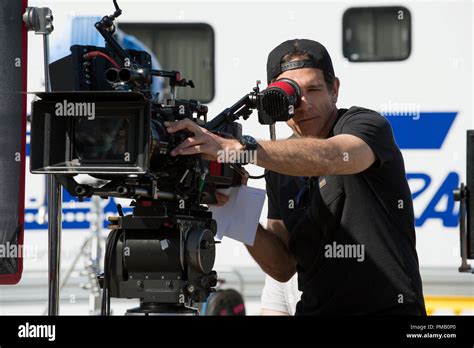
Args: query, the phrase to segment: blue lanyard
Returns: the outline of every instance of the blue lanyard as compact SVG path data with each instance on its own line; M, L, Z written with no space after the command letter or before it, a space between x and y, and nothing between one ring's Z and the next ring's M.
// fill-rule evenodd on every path
M305 194L307 194L307 202L306 202L304 207L302 207L302 208L306 208L308 202L309 202L311 194L312 177L303 176L299 176L299 178L305 182L305 184L299 191L296 197L296 206L301 208L301 206L301 202Z

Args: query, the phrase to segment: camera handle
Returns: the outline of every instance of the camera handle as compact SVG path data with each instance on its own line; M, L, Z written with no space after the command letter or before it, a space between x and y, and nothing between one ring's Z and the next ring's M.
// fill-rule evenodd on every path
M256 108L254 95L253 93L249 93L242 98L232 106L224 110L216 116L205 125L205 128L210 131L216 131L221 126L225 124L229 124L235 121L241 117L245 120L247 120L251 114L254 108Z
M62 189L55 175L47 175L47 197L48 205L47 209L48 219L48 243L49 247L48 252L49 289L48 292L48 315L59 315L59 291L60 287L59 280L60 264L61 230L62 216L61 218ZM52 11L48 8L28 7L23 15L23 20L28 31L34 31L36 35L43 35L44 72L46 92L51 92L51 87L49 71L49 35L54 29Z
M229 124L235 121L241 117L245 120L249 118L253 111L253 110L257 108L257 96L260 92L259 86L261 82L257 79L256 85L253 89L253 91L246 95L233 105L230 107L224 110L205 125L205 129L212 131L216 130L225 123ZM269 125L270 137L272 141L276 140L276 135L275 122Z
M253 92L246 95L233 105L230 107L224 110L205 125L205 128L210 131L214 131L224 124L229 124L235 121L241 117L245 120L249 118L253 111L253 109L257 109L257 95L259 94L260 90L259 86L261 82L258 79L257 82L256 87L253 88ZM276 141L276 133L275 122L269 125L270 137L272 141ZM268 173L266 170L265 173L261 175L257 176L248 176L253 179L260 179L266 176Z

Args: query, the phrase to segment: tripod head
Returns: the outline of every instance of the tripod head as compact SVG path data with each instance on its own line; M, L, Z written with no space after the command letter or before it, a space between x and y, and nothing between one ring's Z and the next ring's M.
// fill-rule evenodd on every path
M140 307L126 312L134 314L159 314L163 309L165 313L190 313L189 307L196 302L204 302L217 284L217 274L212 269L215 259L215 244L214 237L218 227L206 207L199 209L185 209L180 207L178 202L169 202L141 199L134 202L133 215L114 217L109 219L111 232L107 240L104 273L100 283L104 290L103 315L109 314L110 297L127 298L140 298Z

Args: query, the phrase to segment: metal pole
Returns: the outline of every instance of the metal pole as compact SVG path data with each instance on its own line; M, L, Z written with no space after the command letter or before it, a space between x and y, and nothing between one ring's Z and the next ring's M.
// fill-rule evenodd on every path
M45 91L47 92L51 92L51 87L49 69L49 34L45 34L47 35L43 35L43 44L44 64L44 69L45 87Z
M48 178L48 242L49 246L48 250L49 256L48 260L49 278L48 315L59 315L60 265L61 243L62 213L62 188L53 174L49 174ZM44 55L45 88L47 92L51 92L51 85L49 73L49 34L43 35Z
M269 124L270 136L271 140L274 141L276 140L276 130L275 123L274 123L270 125Z
M92 215L94 219L91 223L91 252L90 259L92 268L95 272L95 276L101 272L101 260L102 256L101 241L101 235L103 227L104 216L102 207L101 206L101 198L97 196L93 196L91 209ZM89 304L90 314L96 315L100 314L101 303L100 292L96 278L92 283L97 285L97 290L92 287L89 297Z
M48 256L49 283L48 304L48 315L59 315L59 299L60 277L60 261L61 239L61 220L62 210L61 211L62 194L61 187L54 175L48 175Z
M59 315L59 289L60 253L61 219L62 212L61 208L62 196L61 186L54 175L49 175L47 179L48 211L48 269L49 273L48 312L49 315ZM49 35L54 29L52 23L53 19L52 12L49 8L28 7L23 16L23 20L29 31L33 31L38 35L43 35L44 72L45 84L45 92L51 92L51 86L49 72Z

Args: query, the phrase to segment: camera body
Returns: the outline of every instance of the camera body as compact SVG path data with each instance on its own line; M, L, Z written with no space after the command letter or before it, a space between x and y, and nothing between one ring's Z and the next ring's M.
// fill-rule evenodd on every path
M214 189L240 185L240 175L227 164L209 162L199 156L171 157L168 153L190 135L185 132L167 133L164 123L188 118L201 125L205 124L207 116L207 107L194 100L168 100L166 104L158 103L150 94L151 79L133 79L129 76L143 76L143 71L151 71L151 59L149 53L132 50L124 51L132 58L129 68L120 69L120 77L124 71L129 74L128 82L107 80L114 66L107 60L97 58L98 52L119 62L117 54L110 48L74 45L70 55L50 64L51 79L54 92L36 94L40 99L32 103L31 148L30 172L41 174L60 174L69 177L67 188L74 187L72 177L77 174L88 174L98 178L118 182L120 190L112 189L110 182L106 188L110 191L99 190L101 195L127 198L154 197L150 190L152 180L157 181L159 191L189 192L198 179L202 181L206 189L201 195L205 199L199 203L214 203ZM216 131L234 138L241 137L241 124L234 122L221 125ZM90 197L94 192L93 188L84 186L69 193L79 197ZM171 87L183 86L179 72L168 72ZM123 186L125 178L131 175L140 176L140 183L130 187Z
M170 89L193 86L192 81L185 81L177 71L151 70L151 59L149 53L132 50L122 50L108 30L102 33L109 45L103 47L72 45L70 55L50 64L50 72L53 92L37 93L38 99L32 103L30 171L39 174L54 174L67 191L80 199L92 196L130 198L134 207L132 215L123 216L118 206L119 216L111 218L109 227L112 231L106 243L104 274L98 278L103 290L103 314L109 314L110 297L140 298L140 308L129 310L129 314L186 313L196 314L192 303L205 301L216 285L218 275L212 269L214 264L217 224L205 204L217 203L215 195L217 189L241 185L241 176L235 169L240 166L208 161L199 156L171 156L169 152L191 134L185 131L169 134L164 125L165 120L171 122L187 118L204 127L207 120L207 107L194 100L171 99L162 104L150 94L152 75L169 78ZM213 129L222 135L238 138L242 133L240 124L231 121ZM87 174L95 180L86 184L76 181L78 174ZM107 23L105 18L95 26L101 28Z

